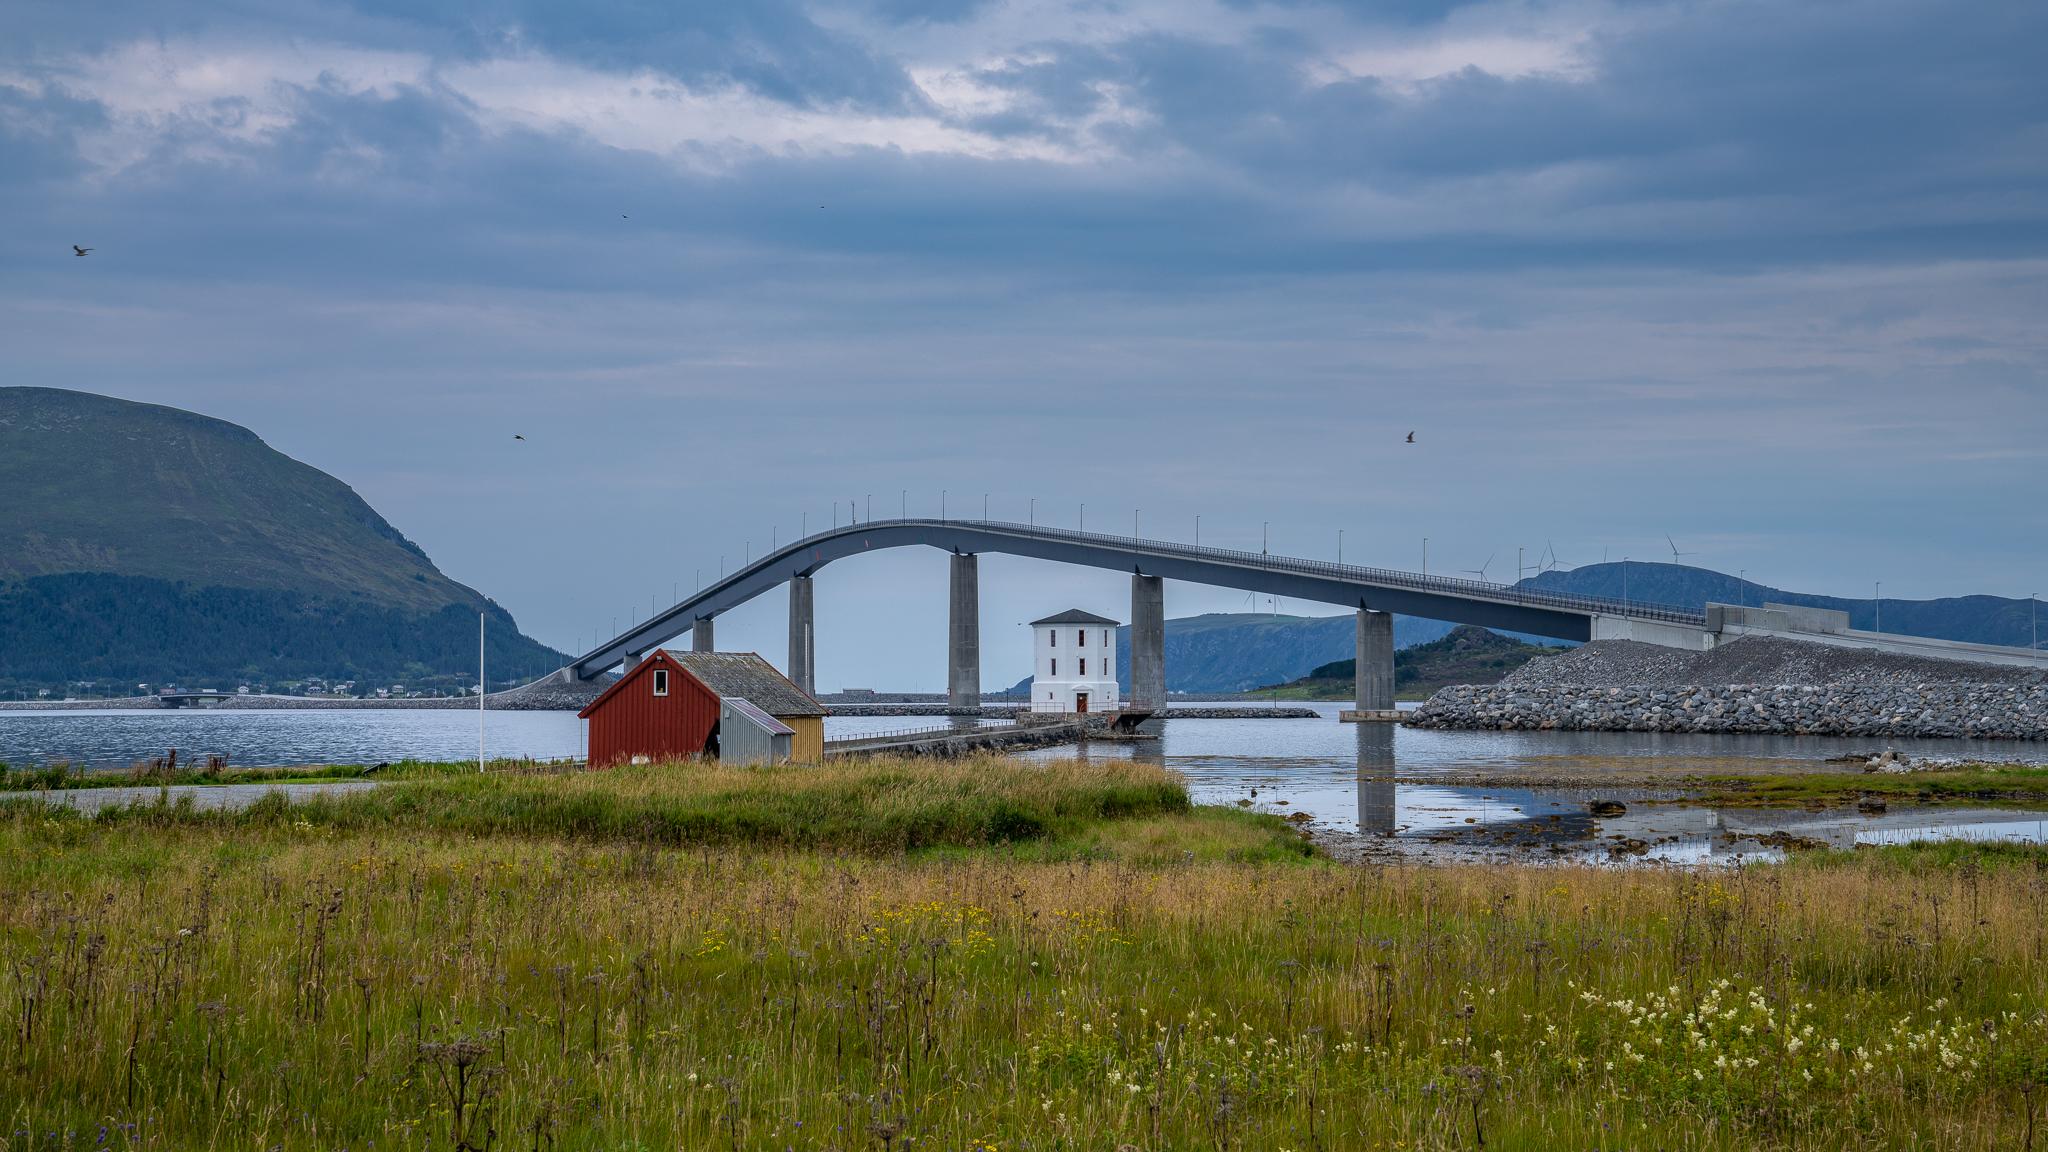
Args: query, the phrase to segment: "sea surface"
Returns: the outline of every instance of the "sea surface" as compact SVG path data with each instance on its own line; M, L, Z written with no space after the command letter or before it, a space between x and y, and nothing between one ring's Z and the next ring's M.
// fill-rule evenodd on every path
M1336 722L1337 704L1327 704L1314 719L1185 719L1164 721L1156 741L1070 745L1027 753L1031 758L1135 758L1171 767L1188 777L1197 800L1306 816L1307 824L1327 838L1400 853L1551 858L1692 861L1772 855L1785 836L1843 846L1941 836L2043 840L2048 834L2042 813L1995 809L1790 810L1726 809L1673 801L1677 793L1640 786L1645 775L1758 771L1859 771L1836 759L1892 747L1902 754L2048 760L2048 748L1983 741L1881 741L1816 737L1546 732L1452 732ZM123 769L176 748L182 761L223 755L232 766L269 766L469 759L478 753L478 716L470 712L426 710L189 711L0 711L0 761L18 767L63 762L94 769ZM568 712L485 712L482 738L490 758L572 759L584 753L583 722ZM827 739L949 725L937 717L831 717ZM1624 801L1626 814L1595 819L1587 809L1593 799ZM1605 778L1634 784L1604 787Z

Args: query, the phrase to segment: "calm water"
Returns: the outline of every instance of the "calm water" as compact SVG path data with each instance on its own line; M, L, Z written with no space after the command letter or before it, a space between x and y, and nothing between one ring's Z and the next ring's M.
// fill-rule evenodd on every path
M1585 806L1597 787L1474 788L1426 782L1434 774L1596 778L1606 771L1640 776L1646 768L1713 771L1807 767L1844 754L1872 751L1883 742L1862 739L1591 733L1446 732L1335 722L1338 704L1317 705L1318 719L1172 720L1156 742L1067 746L1028 753L1032 758L1136 758L1169 766L1188 776L1198 800L1309 814L1323 829L1407 844L1583 857L1607 853L1608 845L1632 839L1644 845L1635 858L1692 860L1763 851L1764 839L1778 833L1841 844L1909 839L1925 835L2042 839L2045 825L2036 813L1897 810L1875 818L1848 812L1716 810L1694 805L1648 804L1633 796L1626 816L1593 820ZM176 747L182 759L224 754L235 765L370 763L403 759L458 760L475 756L478 720L473 712L400 710L192 711L0 712L0 762L25 765L64 761L94 767L124 767ZM567 712L487 712L484 737L489 755L554 759L582 756L583 723ZM1892 741L1899 752L1988 758L2048 757L2048 749L2000 742ZM827 720L827 738L946 725L942 718L834 717Z

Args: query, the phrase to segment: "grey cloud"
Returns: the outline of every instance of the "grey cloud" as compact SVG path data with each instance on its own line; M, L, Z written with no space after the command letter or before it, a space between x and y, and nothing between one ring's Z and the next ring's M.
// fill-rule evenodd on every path
M358 487L459 577L487 588L558 643L682 577L852 495L995 491L997 515L1129 515L1255 544L1266 518L1287 550L1314 553L1337 525L1374 561L1409 564L1421 535L1470 564L1539 525L1579 559L1744 526L1761 542L1709 561L1845 587L1867 563L1949 593L2038 570L2039 551L2010 533L2043 483L2048 290L2042 90L2031 53L2047 36L2038 7L1866 1L1837 7L1645 6L1594 39L1585 80L1463 72L1404 89L1365 79L1314 87L1303 79L1311 44L1276 29L1235 45L1156 33L1111 43L1007 45L980 79L1015 97L1008 111L963 123L992 135L1094 146L1070 164L862 149L763 151L708 171L571 132L491 127L439 80L364 93L321 82L283 91L292 123L251 137L233 101L161 127L141 163L88 178L80 147L106 124L92 93L0 91L0 263L0 373L13 380L109 390L237 418ZM492 55L517 26L536 50L590 63L736 78L791 104L909 107L890 44L853 41L783 4L741 12L521 6L183 6L107 7L102 32L40 6L8 11L40 56L158 36L274 33L420 51L446 63ZM896 568L833 572L848 611L822 620L835 651L895 651L894 636L861 634L861 596L902 595ZM503 457L498 420L546 429L543 463ZM1426 467L1378 448L1394 425L1425 428ZM1079 127L1108 109L1104 86L1138 105L1133 126ZM1360 22L1437 20L1434 5L1354 12ZM869 678L908 685L925 675L915 654ZM87 262L62 251L82 220L102 250ZM1936 548L1897 544L1901 519L1927 523ZM1143 413L1141 432L1125 419L1072 421L1071 411ZM1956 462L1926 470L1895 464L1925 450ZM1957 554L1981 558L1964 588L1948 569Z

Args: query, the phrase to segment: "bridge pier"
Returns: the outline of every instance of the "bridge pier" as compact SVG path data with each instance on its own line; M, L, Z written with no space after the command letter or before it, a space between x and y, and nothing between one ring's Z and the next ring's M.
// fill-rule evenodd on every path
M980 710L980 689L978 583L978 557L973 554L954 553L951 557L950 570L948 675L948 707L957 710Z
M1356 711L1340 713L1340 719L1347 721L1388 721L1396 719L1394 692L1394 646L1392 614L1361 608L1357 614L1355 661Z
M788 678L807 694L815 695L814 596L813 577L799 574L789 580Z
M1131 622L1130 645L1131 692L1127 707L1133 711L1147 711L1163 715L1167 704L1166 680L1163 649L1164 633L1163 578L1134 572L1131 587Z
M695 618L692 628L692 650L698 652L715 652L713 618L706 616Z

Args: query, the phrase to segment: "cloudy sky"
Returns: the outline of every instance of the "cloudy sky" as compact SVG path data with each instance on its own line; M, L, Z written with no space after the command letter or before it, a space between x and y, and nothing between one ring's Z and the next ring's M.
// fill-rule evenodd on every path
M230 419L350 483L457 578L491 593L544 641L571 648L704 575L872 495L875 513L956 511L1067 524L1127 528L1213 542L1328 557L1415 567L1511 572L1518 545L1574 563L1670 555L1785 586L1848 595L2048 591L2048 80L2048 7L2037 0L1726 3L1167 0L900 0L665 4L644 0L138 0L90 4L10 0L0 24L0 378L171 404ZM819 578L820 685L943 686L943 559L901 552L831 567ZM993 557L983 560L986 679L1006 685L1028 670L1022 619L1072 605L1127 616L1126 580ZM720 644L783 654L779 593L725 619ZM1174 586L1170 614L1246 607L1243 593Z

